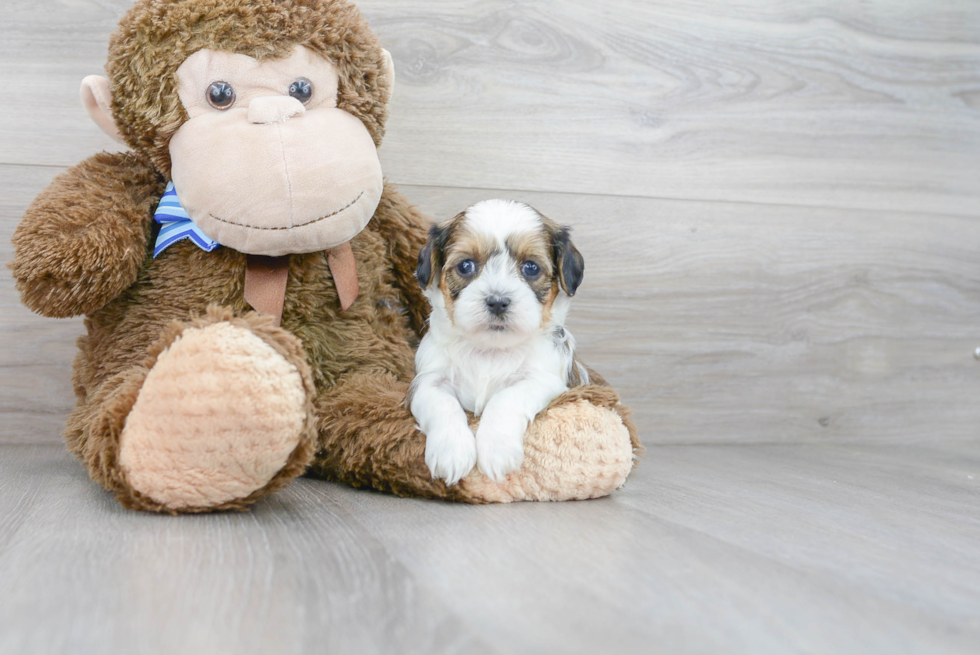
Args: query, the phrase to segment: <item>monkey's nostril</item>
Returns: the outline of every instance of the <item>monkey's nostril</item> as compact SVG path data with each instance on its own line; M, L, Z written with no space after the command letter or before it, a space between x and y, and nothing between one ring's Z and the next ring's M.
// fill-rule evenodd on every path
M489 311L496 316L502 316L507 311L511 299L493 296L486 299L486 304Z

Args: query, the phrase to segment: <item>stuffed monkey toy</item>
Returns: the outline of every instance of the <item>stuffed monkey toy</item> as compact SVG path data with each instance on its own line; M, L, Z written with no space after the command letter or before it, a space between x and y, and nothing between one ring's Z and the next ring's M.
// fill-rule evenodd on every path
M85 463L91 476L128 508L175 513L241 509L303 474L404 495L475 503L589 498L606 495L623 484L633 465L637 435L614 391L601 382L571 389L540 414L527 431L523 468L497 483L475 471L451 488L432 478L424 462L424 439L403 401L413 374L413 348L426 327L427 304L413 274L429 223L382 179L378 155L394 78L391 60L354 6L345 0L137 0L111 38L106 78L88 77L82 83L82 102L100 128L132 149L124 154L99 153L61 175L32 203L14 235L15 259L10 265L23 301L33 311L52 317L86 316L72 375L77 402L64 430L69 449Z

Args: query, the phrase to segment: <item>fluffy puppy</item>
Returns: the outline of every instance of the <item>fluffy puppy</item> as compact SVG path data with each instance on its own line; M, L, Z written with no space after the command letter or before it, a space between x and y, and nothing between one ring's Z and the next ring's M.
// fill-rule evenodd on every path
M587 382L587 370L574 359L574 341L564 324L571 300L583 279L584 260L569 238L569 228L560 226L525 204L491 199L477 204L452 219L431 228L428 244L420 251L417 278L432 306L428 330L416 354L416 373L407 402L426 438L425 461L433 476L454 485L477 465L486 476L498 482L523 464L523 436L531 420L568 387ZM475 438L464 410L482 417Z

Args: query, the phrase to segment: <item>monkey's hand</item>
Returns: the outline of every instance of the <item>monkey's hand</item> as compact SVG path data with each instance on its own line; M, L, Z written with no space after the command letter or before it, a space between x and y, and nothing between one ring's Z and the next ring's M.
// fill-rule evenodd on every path
M60 175L33 201L13 236L15 259L9 264L24 304L36 313L61 318L94 312L112 300L133 283L146 256L153 209L163 191L165 182L146 160L133 153L99 153Z

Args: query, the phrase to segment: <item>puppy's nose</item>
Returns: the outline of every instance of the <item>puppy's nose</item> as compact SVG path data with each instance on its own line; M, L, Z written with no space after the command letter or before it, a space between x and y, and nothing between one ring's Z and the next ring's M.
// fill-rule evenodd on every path
M493 296L486 299L486 303L488 308L491 313L498 317L504 314L507 310L511 301L509 298L505 298Z
M284 122L295 116L304 114L307 108L298 100L290 96L263 96L253 99L248 105L248 119L251 124L269 124L279 122Z

